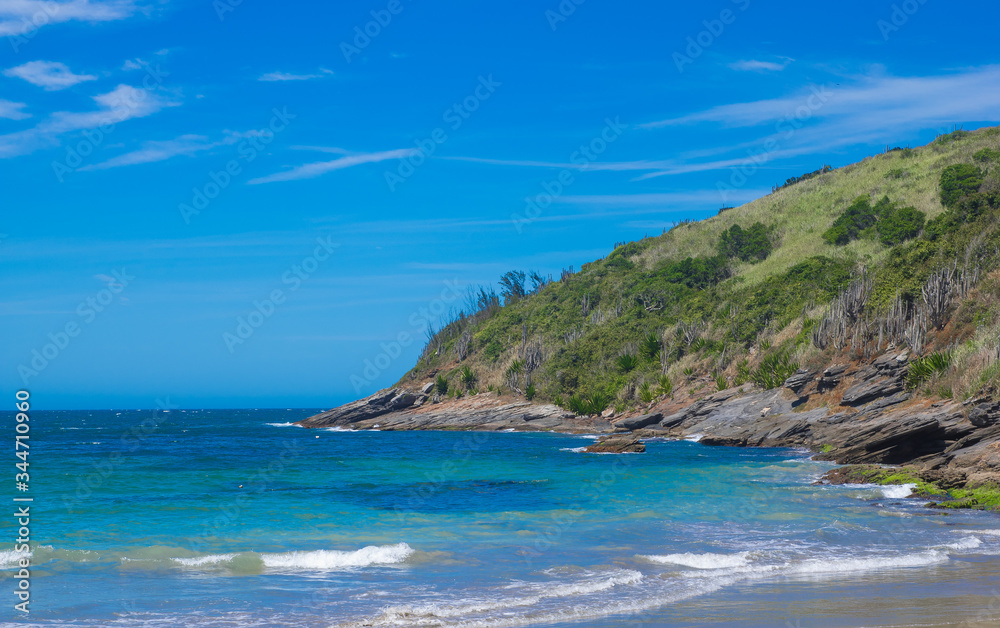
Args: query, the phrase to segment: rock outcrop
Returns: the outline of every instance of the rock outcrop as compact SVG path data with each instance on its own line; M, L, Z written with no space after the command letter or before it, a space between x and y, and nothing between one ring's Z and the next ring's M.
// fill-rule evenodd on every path
M308 428L339 427L353 429L371 429L378 425L378 429L388 431L411 430L488 430L551 431L574 433L597 432L604 433L612 431L612 425L604 419L577 416L555 405L534 404L526 401L507 402L493 393L483 393L470 397L438 403L428 403L426 394L395 388L380 391L369 397L305 419L297 424Z
M440 401L428 396L434 388L424 384L416 392L400 388L389 389L299 422L304 427L333 427L392 430L504 430L615 434L590 446L587 451L603 453L645 451L639 437L658 436L689 437L697 434L706 445L806 448L818 452L817 458L845 464L908 465L929 481L944 481L951 485L1000 484L1000 401L979 398L966 404L946 399L933 403L915 398L903 385L909 357L904 353L888 353L863 366L834 365L822 371L802 369L789 377L781 388L763 391L747 385L692 399L660 401L640 415L614 419L614 423L603 417L581 417L556 406L504 399L493 393Z
M632 435L610 436L602 437L594 443L584 449L585 453L609 453L613 454L634 453L644 453L646 449L645 444L640 441L638 436Z

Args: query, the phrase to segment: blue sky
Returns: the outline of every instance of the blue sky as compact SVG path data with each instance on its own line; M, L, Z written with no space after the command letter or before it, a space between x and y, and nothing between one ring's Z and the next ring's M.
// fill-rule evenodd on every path
M998 122L1000 99L995 3L865 2L771 4L750 0L691 3L515 0L503 3L404 0L359 2L0 0L0 162L4 200L0 230L0 338L4 346L0 388L10 394L27 383L39 408L147 408L166 398L183 407L315 407L335 405L390 384L411 366L424 341L425 321L462 303L455 293L516 267L550 273L606 255L615 243L657 233L678 219L699 218L766 194L775 183L827 164L842 166L894 145L921 144L961 123L968 129Z

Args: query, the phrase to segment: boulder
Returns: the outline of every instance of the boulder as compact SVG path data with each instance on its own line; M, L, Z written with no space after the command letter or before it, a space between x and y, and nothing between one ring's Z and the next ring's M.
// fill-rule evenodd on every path
M873 381L869 380L863 380L850 388L844 393L842 400L842 405L856 406L861 405L880 398L889 397L903 391L903 386L902 381L898 378L887 378Z
M627 429L631 431L647 427L659 423L663 417L662 413L652 413L624 419L617 423L615 427Z
M974 407L969 415L970 422L975 426L981 428L990 427L1000 423L1000 402L982 403Z
M586 448L584 452L591 453L613 453L617 454L626 453L645 453L645 445L641 442L637 436L632 435L616 436L602 438Z
M807 369L799 369L784 382L783 386L791 390L797 395L801 393L803 389L815 379L816 371Z
M435 382L429 382L420 388L421 393L425 395L429 395L435 386Z

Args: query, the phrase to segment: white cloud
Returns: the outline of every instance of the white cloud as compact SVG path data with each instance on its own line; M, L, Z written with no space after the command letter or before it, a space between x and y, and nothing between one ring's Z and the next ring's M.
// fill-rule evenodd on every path
M793 96L720 106L679 117L643 125L643 128L712 124L732 128L762 127L768 132L755 140L737 144L729 143L727 150L709 151L719 154L744 150L758 152L769 141L774 149L766 153L767 162L790 157L815 154L853 145L897 143L917 132L929 129L941 129L962 122L997 122L1000 118L1000 66L985 66L951 74L921 77L865 76L843 86L813 86ZM643 175L640 179L741 166L749 162L749 154L741 157L704 162L679 162L676 166Z
M784 70L792 60L786 58L783 63L779 63L767 61L755 60L743 60L729 64L729 68L739 71L751 71L755 72L778 71Z
M106 161L80 168L81 171L102 170L126 166L144 164L164 161L177 156L189 156L219 147L233 144L249 134L241 133L228 133L222 140L210 141L207 137L200 135L188 134L180 136L172 140L146 142L138 149L115 157Z
M75 74L64 64L59 62L39 61L32 61L4 71L4 76L20 78L32 84L43 88L48 91L55 91L65 89L86 81L96 80L97 76L82 74Z
M15 120L21 120L30 117L30 114L20 111L27 105L24 103L19 103L6 100L0 98L0 118Z
M805 105L816 89L828 92L829 100L812 111L812 119L852 118L870 125L936 124L942 121L993 120L1000 102L1000 66L987 66L954 74L913 78L885 76L860 77L855 85L836 88L827 86L805 89L797 96L718 106L696 113L646 124L642 128L688 125L705 122L715 122L731 127L743 127L773 122L784 116L795 115L797 109Z
M122 67L122 70L127 71L132 71L140 69L143 67L144 63L142 60L137 58L138 59L130 59L125 61Z
M166 99L154 92L122 84L110 92L92 97L99 108L88 112L56 112L33 128L0 136L0 159L29 153L47 145L58 145L58 135L88 129L95 129L104 125L119 124L130 119L146 117L168 107L180 105Z
M295 74L277 71L263 74L257 80L263 82L305 81L321 78L334 73L326 69L321 69L319 74Z
M394 150L365 154L345 156L331 161L308 163L294 168L290 170L250 180L248 183L252 185L295 180L314 178L330 172L363 164L380 162L387 160L404 158L420 152L416 149L398 149Z
M3 0L0 4L0 36L15 36L24 35L46 25L73 21L94 22L116 21L128 18L136 12L137 8L133 0L70 0L66 1L48 0Z

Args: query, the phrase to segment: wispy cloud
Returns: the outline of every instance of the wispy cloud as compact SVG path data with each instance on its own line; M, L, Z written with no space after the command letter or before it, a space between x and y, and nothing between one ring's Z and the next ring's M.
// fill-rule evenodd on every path
M266 73L260 76L257 80L263 82L305 81L322 78L334 74L331 70L325 69L321 69L319 74L296 74L278 71Z
M700 162L689 159L658 171L641 175L638 180L701 171L726 169L746 165L752 152L764 154L767 162L804 155L814 155L849 146L895 142L909 134L928 129L942 129L961 122L996 122L1000 117L1000 66L986 66L952 74L922 77L865 76L843 86L812 86L793 96L720 106L679 117L646 124L642 128L654 128L711 124L732 128L763 127L767 132L755 140L729 144L715 151L701 151L702 155L744 152L744 156ZM761 159L754 159L756 168Z
M557 198L555 202L564 204L583 205L597 205L611 207L659 207L711 203L716 203L719 199L719 192L715 190L696 190L688 192L602 195L569 195ZM734 192L733 200L747 202L769 194L771 190L761 190L745 189Z
M875 76L858 78L855 85L838 88L823 86L830 96L829 101L812 111L812 119L853 119L869 125L876 123L883 125L936 124L942 121L969 120L992 120L997 118L997 107L1000 103L1000 66L988 66L940 76L916 77ZM784 116L793 115L813 93L813 89L805 89L800 94L788 97L718 106L700 112L641 125L642 128L688 125L707 122L720 123L730 127L752 126L775 121Z
M18 36L44 25L74 21L91 22L101 22L122 20L131 16L139 9L132 0L93 1L89 0L5 0L0 3L0 36Z
M784 70L794 59L784 58L782 63L758 60L743 60L729 64L729 68L739 71L764 72L775 72Z
M171 140L146 142L138 149L115 157L106 161L80 168L81 171L102 170L126 166L153 163L167 160L177 156L189 156L223 146L234 144L250 134L229 132L222 140L212 141L205 136L190 134L183 135Z
M154 91L141 89L122 84L110 92L92 97L97 106L96 110L85 112L56 112L32 128L0 136L0 159L29 153L47 145L58 145L58 135L86 129L94 129L106 124L118 124L131 119L147 117L165 108L180 105L162 97Z
M254 185L261 184L314 178L330 172L368 163L374 163L387 160L404 158L418 153L418 149L398 149L396 150L345 156L335 160L310 163L299 166L286 171L250 180L248 184Z
M21 110L26 107L26 103L19 103L6 100L0 98L0 118L15 120L23 120L31 116Z
M63 63L38 60L29 62L4 71L4 76L20 78L32 84L43 88L48 91L55 91L65 89L86 81L96 80L96 76L84 74L75 74Z

